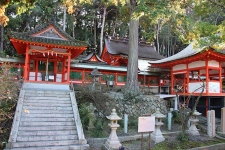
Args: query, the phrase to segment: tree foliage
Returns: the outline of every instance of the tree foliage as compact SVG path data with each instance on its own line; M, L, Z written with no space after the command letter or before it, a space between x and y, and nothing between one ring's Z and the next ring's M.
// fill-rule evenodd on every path
M165 56L171 56L180 50L184 47L183 43L187 44L193 41L198 41L197 46L212 46L217 49L223 49L225 36L224 7L225 1L210 0L206 1L198 0L187 0L183 1L177 0L153 0L149 1L145 0L122 0L118 1L114 0L53 0L48 1L38 0L34 0L30 1L26 0L20 1L9 1L2 3L4 7L8 6L6 14L10 20L9 25L11 30L23 32L29 29L35 28L38 25L44 23L53 18L60 23L62 22L63 15L61 7L66 6L68 11L67 18L66 30L69 34L77 39L89 41L90 45L89 51L101 51L106 33L113 35L124 36L126 37L131 35L135 31L134 39L131 38L130 52L134 52L134 55L129 54L130 60L130 67L136 67L137 60L135 52L137 49L132 44L137 43L138 39L142 39L155 44L159 53ZM29 11L26 14L18 15L14 18L12 16L18 12L24 12L22 11L13 11L24 6L30 6L35 3L35 7L23 9ZM127 77L131 81L136 81L137 70L131 70L131 72L127 74L132 78ZM139 22L133 29L130 20L137 21ZM5 31L8 35L7 27Z
M19 83L16 77L17 77L17 74L14 69L12 65L8 62L2 62L2 64L0 70L0 139L1 139L0 143L5 142L9 139L8 138L11 128L11 126L15 110L17 100L18 96L19 88ZM1 144L0 149L2 149L1 146L2 146Z

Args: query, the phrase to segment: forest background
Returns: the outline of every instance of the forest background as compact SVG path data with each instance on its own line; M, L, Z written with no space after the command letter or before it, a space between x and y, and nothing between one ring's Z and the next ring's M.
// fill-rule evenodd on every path
M195 47L212 47L219 50L224 49L225 31L225 0L47 0L0 0L0 17L1 31L0 52L4 54L13 55L17 55L8 38L12 31L21 32L25 32L31 30L44 23L51 21L59 23L66 32L78 40L83 40L88 42L88 48L84 53L96 52L100 55L103 50L104 38L108 35L129 38L129 46L127 80L125 86L127 90L136 91L139 87L137 78L138 70L138 41L142 40L155 45L158 52L166 57L173 55L183 49L186 45L192 41L197 41Z
M11 55L17 55L11 44L9 44L8 36L12 31L21 32L25 32L33 29L40 25L49 21L54 20L60 24L66 32L76 39L81 40L88 41L89 45L87 53L94 51L99 52L103 44L101 41L107 35L123 37L128 37L129 31L130 11L129 6L133 1L120 0L79 0L77 1L71 0L1 0L0 7L1 39L1 43L0 52ZM190 41L203 37L210 36L213 34L221 33L221 38L224 38L225 1L221 0L172 0L168 1L162 0L137 0L133 2L139 7L136 10L139 21L138 30L138 39L146 40L148 42L154 42L157 50L161 55L170 56L182 50ZM103 28L103 36L101 32Z

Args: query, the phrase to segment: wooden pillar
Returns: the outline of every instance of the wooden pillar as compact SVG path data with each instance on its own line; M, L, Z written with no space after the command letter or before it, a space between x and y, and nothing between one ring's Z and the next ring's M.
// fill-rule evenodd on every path
M207 58L205 62L206 64L206 68L205 66L206 72L206 80L205 81L206 85L205 86L206 90L206 94L210 93L209 92L209 72L208 63L209 59Z
M64 57L62 67L62 81L60 82L64 82L65 80L65 71L66 59Z
M58 64L57 58L54 62L54 82L56 82L56 74L58 73L58 69L57 66L58 68L57 64Z
M68 57L67 68L67 81L69 84L70 78L70 68L71 58L71 50L69 50L69 54L70 54Z
M118 73L114 74L116 75L115 80L115 87L117 85L118 79Z
M82 74L82 84L84 84L85 73L83 69Z
M25 81L28 80L29 76L28 78L28 66L29 60L28 56L30 55L28 53L29 47L28 43L26 46L26 52L25 59L24 72L24 79Z
M220 61L219 63L219 77L220 89L220 93L222 93L222 80L223 82L222 75L222 66Z
M171 94L175 94L174 89L174 79L173 72L173 68L171 68Z
M190 83L189 78L190 71L189 73L189 71L188 64L186 64L187 74L186 72L187 77L186 75L187 78L186 83L186 93L189 93L189 89L188 91L189 87L189 81Z
M35 62L35 81L37 81L38 71L38 60L35 60L34 64Z

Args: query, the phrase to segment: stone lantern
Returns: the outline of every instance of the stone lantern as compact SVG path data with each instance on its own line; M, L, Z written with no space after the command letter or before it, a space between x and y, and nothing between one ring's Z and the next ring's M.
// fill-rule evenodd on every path
M198 121L197 116L201 115L201 113L199 113L196 109L193 114L189 120L190 120L190 128L188 129L188 133L194 135L200 135L198 130L196 126L196 125L199 120Z
M94 70L93 68L93 71L88 75L92 77L92 85L91 90L96 90L96 83L99 83L99 80L100 76L104 75L100 73L97 69L96 67Z
M112 109L112 112L110 116L106 116L108 117L106 118L110 120L110 123L108 124L111 128L111 133L105 144L105 148L109 150L113 150L114 149L118 150L121 145L120 141L118 139L116 132L117 128L121 126L117 123L119 119L120 120L123 119L119 117L116 112L116 109Z
M92 82L94 83L99 82L99 77L103 75L103 74L100 73L96 67L94 70L93 68L93 71L89 74L92 78Z
M164 124L163 122L162 124L162 118L165 118L166 116L162 114L159 110L159 108L157 108L156 112L152 115L155 116L155 130L151 135L152 139L156 142L154 143L158 143L161 142L165 140L164 135L163 137L162 133L160 129L160 126Z

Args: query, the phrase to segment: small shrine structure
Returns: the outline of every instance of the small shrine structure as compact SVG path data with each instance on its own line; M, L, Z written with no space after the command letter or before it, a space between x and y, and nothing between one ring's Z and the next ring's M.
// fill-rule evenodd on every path
M216 110L216 116L220 118L221 109L224 105L225 87L225 79L224 81L225 73L225 50L217 50L211 47L200 49L194 48L194 43L192 43L184 49L178 53L170 57L159 60L154 61L150 61L151 67L160 68L166 68L170 69L170 79L165 82L165 81L160 82L162 86L169 83L168 88L169 86L169 94L174 94L177 87L181 89L178 93L180 101L186 101L187 96L192 95L191 101L187 104L191 107L194 105L196 97L201 93L203 83L205 84L205 88L203 90L202 96L197 107L198 111L205 115L207 111L212 109Z
M84 83L91 82L92 79L87 76L96 67L102 75L100 79L101 84L106 84L106 81L114 81L114 86L121 86L125 85L127 74L128 53L129 49L129 40L126 38L107 36L102 54L103 55L99 56L94 52L90 53L87 57L78 57L79 61L75 62L71 62L71 76L74 83ZM164 57L156 52L155 46L140 39L138 50L139 50L138 69L139 69L138 76L138 80L141 85L148 87L155 87L157 92L158 90L159 81L158 78L159 74L163 71L160 69L148 70L148 65L150 60L158 60L164 58ZM112 77L109 79L108 77Z
M75 58L83 52L87 47L87 43L82 41L75 40L65 32L54 22L50 22L42 25L28 32L22 33L13 32L10 36L10 40L18 54L25 56L25 61L23 66L23 75L24 81L31 81L38 82L36 81L49 82L54 82L69 83L70 79L70 65L71 59Z

